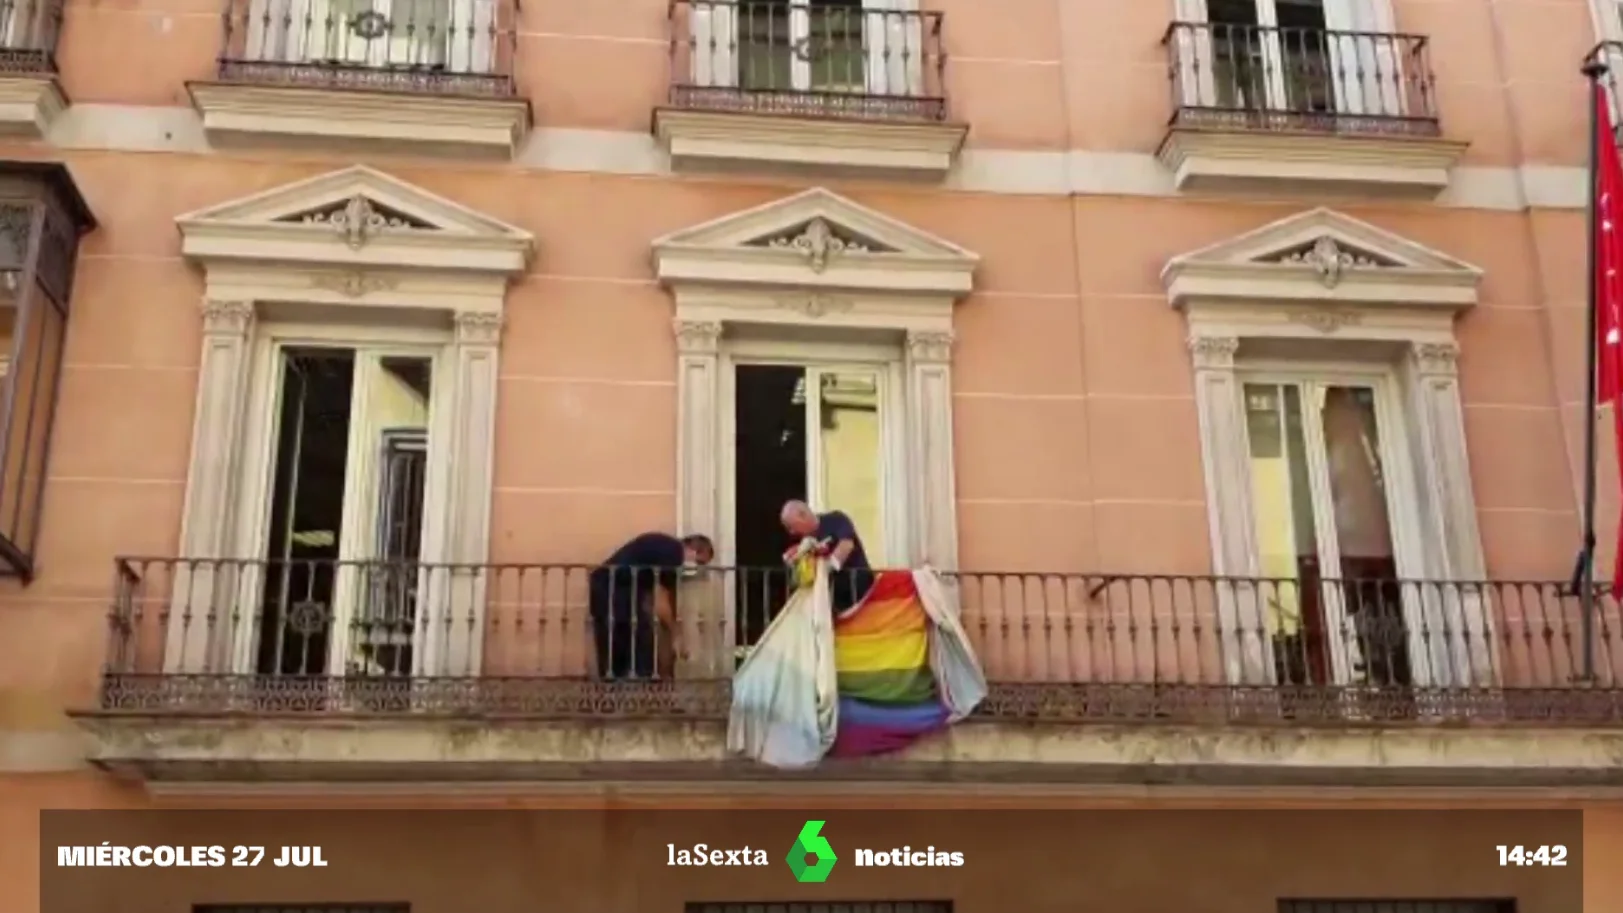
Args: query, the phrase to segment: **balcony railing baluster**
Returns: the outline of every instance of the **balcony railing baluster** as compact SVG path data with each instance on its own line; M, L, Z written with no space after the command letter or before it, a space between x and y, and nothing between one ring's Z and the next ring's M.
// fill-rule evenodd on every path
M1207 22L1173 22L1163 41L1168 50L1174 126L1261 130L1437 136L1440 130L1428 44L1425 36Z
M310 88L329 88L493 97L514 96L518 0L395 0L391 3L376 3L371 0L224 0L222 52L219 61L220 80Z
M940 122L946 119L942 13L868 9L839 5L804 5L756 0L672 0L670 8L671 106L675 108L863 120Z
M0 74L8 75L27 74L54 74L57 70L55 57L62 25L64 6L63 0L0 0Z
M328 714L445 713L556 715L724 715L731 674L785 600L790 582L783 568L715 568L682 573L567 565L466 566L319 560L252 561L126 558L117 563L102 709L140 713L290 712ZM1578 602L1559 582L1249 579L1183 576L961 573L945 580L993 687L981 713L996 717L1089 721L1170 720L1217 723L1420 723L1446 721L1623 724L1623 642L1614 601L1605 593L1596 646L1597 685L1575 686L1572 675L1581 667ZM678 637L654 620L652 588L674 586Z

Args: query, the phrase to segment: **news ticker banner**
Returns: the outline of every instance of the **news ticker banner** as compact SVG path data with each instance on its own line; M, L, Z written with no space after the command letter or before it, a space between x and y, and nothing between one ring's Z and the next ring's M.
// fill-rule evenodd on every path
M1086 893L1102 887L1177 900L1180 892L1221 883L1249 909L1273 909L1279 898L1516 899L1521 913L1568 913L1581 909L1582 825L1580 811L1258 810L1159 811L822 810L811 807L796 810L744 811L649 810L559 811L490 810L48 811L40 814L41 913L79 913L93 903L134 913L186 911L206 905L286 906L344 902L407 903L423 911L484 908L495 913L590 904L621 909L672 909L675 902L897 899L1031 905L1060 884Z

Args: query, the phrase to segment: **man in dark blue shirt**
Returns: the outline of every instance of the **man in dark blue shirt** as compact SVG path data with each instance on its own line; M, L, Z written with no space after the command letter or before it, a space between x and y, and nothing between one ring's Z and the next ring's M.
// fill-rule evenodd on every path
M801 540L811 539L820 544L826 543L831 552L828 559L833 610L838 614L858 604L873 585L874 575L860 537L851 519L840 510L817 514L803 501L791 501L785 504L780 514L782 524L791 537Z
M682 650L675 612L675 591L681 570L688 565L707 565L714 559L714 545L706 535L691 535L681 539L662 533L644 533L625 543L590 574L589 603L594 629L598 674L606 679L651 678L656 674L656 636L667 637L679 656ZM656 629L663 629L663 635L656 635Z

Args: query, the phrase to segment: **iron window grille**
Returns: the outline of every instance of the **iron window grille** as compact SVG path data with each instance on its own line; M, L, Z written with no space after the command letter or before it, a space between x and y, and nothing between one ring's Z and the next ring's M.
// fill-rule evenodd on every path
M839 902L699 902L685 904L685 913L953 913L952 901L843 901Z
M1278 913L1517 913L1516 901L1507 899L1437 899L1361 900L1281 899L1278 906Z

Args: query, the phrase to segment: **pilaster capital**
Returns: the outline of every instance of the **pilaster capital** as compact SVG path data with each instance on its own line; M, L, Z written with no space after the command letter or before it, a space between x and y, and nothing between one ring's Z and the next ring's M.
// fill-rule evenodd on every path
M246 337L252 325L256 313L252 302L211 299L205 299L201 307L204 335L212 336Z
M672 324L677 341L678 350L681 354L694 355L714 355L718 353L720 340L724 330L723 324L716 321L702 321L678 319Z
M1240 343L1238 337L1209 335L1192 335L1186 340L1196 370L1232 370Z
M455 314L455 339L458 344L469 345L495 346L499 344L504 324L504 318L502 314L485 311L460 311Z
M955 336L951 331L907 331L906 340L909 360L916 364L950 364Z
M1457 377L1459 348L1457 344L1452 342L1424 342L1411 345L1409 353L1410 358L1417 372L1423 376Z

